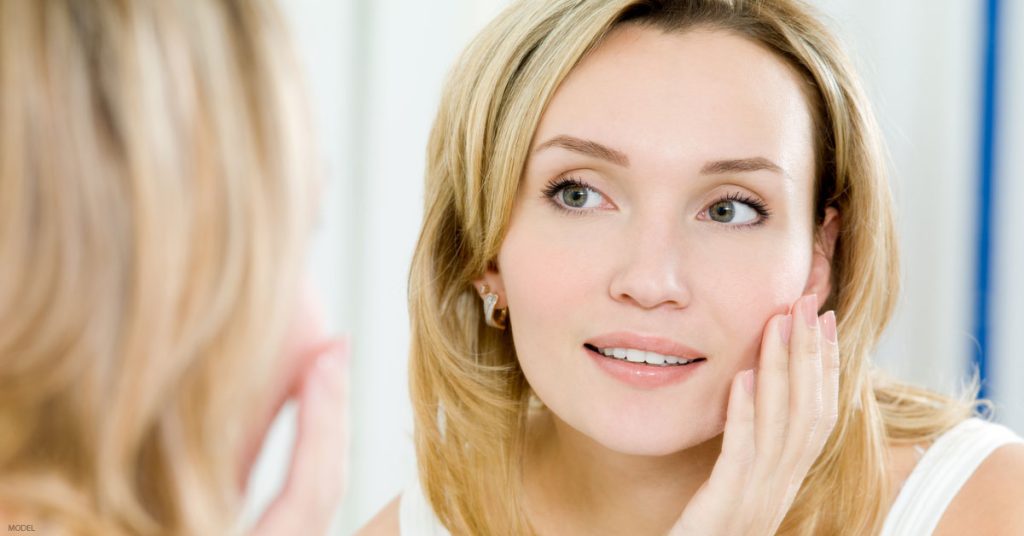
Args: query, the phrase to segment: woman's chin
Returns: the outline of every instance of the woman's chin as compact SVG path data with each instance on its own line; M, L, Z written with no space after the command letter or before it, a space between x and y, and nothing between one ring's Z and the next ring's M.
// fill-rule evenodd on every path
M704 444L719 437L721 432L715 433L697 433L697 429L683 433L676 432L672 434L656 433L628 436L621 434L609 434L604 437L593 438L606 448L620 454L635 456L662 457L676 454Z
M627 455L656 457L672 455L719 439L724 429L724 420L716 415L706 415L695 418L673 419L639 418L589 419L578 427L578 431L603 447L614 452Z
M691 390L680 393L656 393L641 397L633 393L605 392L603 396L583 396L591 393L579 393L575 396L561 396L556 392L545 404L550 416L555 417L567 438L577 436L569 442L595 443L603 448L620 454L642 456L665 456L679 453L716 439L724 430L726 413L725 402L718 404L710 402L718 398L717 393L707 393Z

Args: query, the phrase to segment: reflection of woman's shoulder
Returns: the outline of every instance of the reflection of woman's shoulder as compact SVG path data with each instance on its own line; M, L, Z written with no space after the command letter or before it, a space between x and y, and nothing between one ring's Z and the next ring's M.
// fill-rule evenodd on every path
M891 475L897 493L885 523L882 536L909 534L1021 534L1024 527L1024 457L1024 439L1003 426L976 418L964 421L941 435L931 444L893 446L889 449L893 465Z

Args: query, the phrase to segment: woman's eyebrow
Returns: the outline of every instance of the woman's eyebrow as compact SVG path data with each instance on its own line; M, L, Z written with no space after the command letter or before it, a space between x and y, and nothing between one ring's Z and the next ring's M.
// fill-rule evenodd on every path
M625 153L597 142L568 135L558 135L539 145L533 150L535 154L552 147L560 148L584 155L607 161L622 167L629 167L629 158ZM771 171L790 179L789 174L779 165L765 157L758 156L747 158L718 160L705 163L699 172L704 175L712 175L761 171Z
M711 175L744 172L760 171L765 170L781 174L788 177L788 175L782 167L767 158L761 157L752 157L750 158L720 160L708 162L701 167L701 174Z
M557 147L588 156L608 161L622 167L629 167L629 160L626 154L619 150L613 149L592 140L587 140L567 135L559 135L539 145L532 153L537 153L552 147Z

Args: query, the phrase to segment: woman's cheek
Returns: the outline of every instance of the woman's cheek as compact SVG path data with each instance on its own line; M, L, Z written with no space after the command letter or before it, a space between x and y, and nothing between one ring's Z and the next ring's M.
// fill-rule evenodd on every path
M576 306L581 297L592 295L594 283L587 270L586 253L571 247L562 247L540 237L527 238L510 234L506 239L499 260L510 312L514 320L515 316L534 318L543 321L553 318L562 318Z
M741 256L721 254L708 257L716 260L707 262L693 280L698 287L694 295L707 306L704 310L715 316L715 324L728 327L727 338L739 343L736 368L755 366L764 330L772 316L788 312L791 305L803 292L807 281L809 257L796 248L784 247L785 241L778 247L764 247L760 244L751 245ZM706 283L702 286L697 280L702 280ZM723 261L731 257L731 262Z
M788 234L755 228L751 230L727 231L744 234L734 240L705 241L700 247L707 253L703 256L708 273L714 273L722 283L720 290L733 299L766 306L772 310L783 303L787 306L800 296L806 284L810 266L809 247Z

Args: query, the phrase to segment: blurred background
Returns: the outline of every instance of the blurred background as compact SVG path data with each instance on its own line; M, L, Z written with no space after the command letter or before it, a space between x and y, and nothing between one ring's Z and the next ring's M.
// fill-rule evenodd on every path
M1024 435L1024 352L1017 345L1024 330L1024 231L1024 182L1018 174L1024 169L1024 2L1013 0L813 0L846 43L864 79L888 143L902 249L903 290L899 310L879 348L877 362L897 377L953 393L977 366L982 373L984 394L996 402L995 418ZM408 317L406 307L407 274L420 223L425 145L445 75L461 49L507 2L503 0L282 0L305 67L329 184L310 261L311 277L325 304L331 329L351 334L354 344L351 384L352 443L349 493L337 516L334 534L350 535L415 477L411 409L407 389ZM294 408L286 407L275 423L252 480L247 511L256 516L283 482L294 432Z

